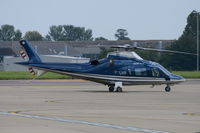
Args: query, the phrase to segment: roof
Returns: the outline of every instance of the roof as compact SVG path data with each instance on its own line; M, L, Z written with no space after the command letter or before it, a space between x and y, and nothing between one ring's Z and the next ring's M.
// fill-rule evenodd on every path
M160 42L162 42L162 47L164 47L167 45L171 44L174 40L123 40L119 41L55 41L57 42L51 41L30 41L30 45L31 44L33 48L35 48L38 53L38 54L45 55L56 55L60 53L58 52L65 52L68 54L66 55L79 56L86 54L98 54L100 51L99 46L108 47L106 46L116 45L131 44L135 44L138 46L143 46L148 45L156 47L159 47ZM17 55L18 53L18 52L21 48L18 41L0 41L0 48L11 48Z

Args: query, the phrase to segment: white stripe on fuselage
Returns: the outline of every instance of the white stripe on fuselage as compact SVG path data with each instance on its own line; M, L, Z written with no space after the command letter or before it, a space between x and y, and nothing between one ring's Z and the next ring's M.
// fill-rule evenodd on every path
M119 82L122 82L135 85L140 84L152 85L153 84L173 84L178 83L183 81L181 80L174 80L166 81L165 78L142 77L125 76L120 76L104 75L96 74L82 73L72 72L68 72L56 70L41 68L38 69L42 69L48 71L64 74L68 75L73 76L79 77L87 80L101 80L100 84L101 82L102 84L102 81L105 83Z

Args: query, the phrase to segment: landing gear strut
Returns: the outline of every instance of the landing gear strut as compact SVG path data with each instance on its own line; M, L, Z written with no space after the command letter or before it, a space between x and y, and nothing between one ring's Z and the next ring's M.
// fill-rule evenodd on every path
M170 92L171 90L171 88L168 84L165 88L166 93L167 92Z
M115 84L113 85L109 85L109 92L122 92L123 91L122 88L122 82L115 82Z

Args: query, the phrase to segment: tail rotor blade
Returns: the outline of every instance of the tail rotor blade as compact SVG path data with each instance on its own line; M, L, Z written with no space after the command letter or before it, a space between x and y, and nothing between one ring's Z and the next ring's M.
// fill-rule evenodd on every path
M21 49L19 51L20 56L25 60L27 60L27 56L25 52Z
M29 67L28 70L32 75L36 75L36 73L32 67Z
M28 70L34 77L33 79L35 79L45 74L46 72L46 71L35 69L34 69L31 67L29 67Z

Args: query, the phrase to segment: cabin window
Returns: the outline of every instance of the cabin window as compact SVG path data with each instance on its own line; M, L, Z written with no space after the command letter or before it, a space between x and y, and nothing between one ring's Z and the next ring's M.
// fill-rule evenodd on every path
M127 69L127 73L129 77L130 76L133 75L131 69L129 69L131 68Z
M145 68L136 68L134 69L135 75L136 76L147 76L147 69Z

